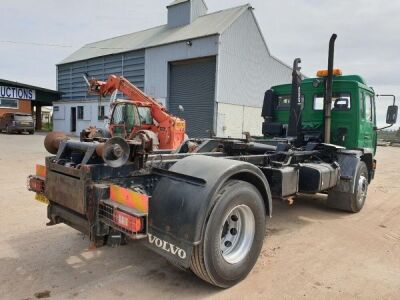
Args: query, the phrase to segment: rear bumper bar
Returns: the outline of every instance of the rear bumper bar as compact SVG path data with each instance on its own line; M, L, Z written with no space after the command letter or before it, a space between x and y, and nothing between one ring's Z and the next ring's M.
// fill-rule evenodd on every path
M51 222L46 225L53 225L61 223L64 223L77 230L87 235L90 235L90 230L89 221L83 216L79 214L52 202L48 206L47 215Z

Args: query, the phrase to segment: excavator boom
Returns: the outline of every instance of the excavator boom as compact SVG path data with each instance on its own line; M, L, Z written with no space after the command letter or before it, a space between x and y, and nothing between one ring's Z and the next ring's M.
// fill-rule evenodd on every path
M185 138L185 130L186 126L185 121L172 115L160 104L153 98L146 94L122 76L111 75L106 81L101 81L94 79L89 80L89 89L88 93L92 95L106 96L110 95L116 91L123 93L128 99L126 100L134 102L132 103L139 107L149 107L153 118L157 124L153 125L150 130L157 134L159 142L160 149L176 149L182 144ZM147 127L139 128L135 127L132 133L129 134L129 138L142 129L148 130L148 125Z

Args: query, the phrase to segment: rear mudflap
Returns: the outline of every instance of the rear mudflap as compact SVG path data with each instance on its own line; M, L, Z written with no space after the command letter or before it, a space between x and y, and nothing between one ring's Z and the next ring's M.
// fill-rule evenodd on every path
M60 205L64 207L68 208L80 214L85 215L86 213L86 197L87 193L86 188L86 184L85 180L79 177L72 176L54 171L48 170L46 178L45 195L49 200L55 202Z
M177 266L184 268L189 268L193 249L193 243L182 240L179 240L175 237L170 236L164 232L159 231L154 228L150 226L148 232L147 239L142 240L143 244L144 245L153 251L166 258L172 263Z

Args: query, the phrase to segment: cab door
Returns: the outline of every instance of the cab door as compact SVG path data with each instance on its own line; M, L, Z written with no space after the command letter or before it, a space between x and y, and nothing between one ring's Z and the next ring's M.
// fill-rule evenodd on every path
M362 91L360 97L361 102L360 104L361 112L360 121L361 119L360 126L360 135L359 140L362 147L367 149L374 153L375 153L376 147L375 113L374 96L371 92L367 91Z
M133 103L118 103L114 107L110 124L110 130L112 136L118 136L124 138L128 138L135 127L136 126L140 125L140 121L137 108Z

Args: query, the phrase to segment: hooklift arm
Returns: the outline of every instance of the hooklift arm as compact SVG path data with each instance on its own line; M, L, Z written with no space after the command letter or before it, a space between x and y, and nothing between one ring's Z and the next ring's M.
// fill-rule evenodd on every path
M169 114L164 107L160 104L153 98L149 96L143 92L138 88L122 76L111 75L106 81L102 81L94 79L89 80L89 93L93 95L98 95L103 96L110 95L117 90L121 92L126 96L133 102L138 106L143 106L150 107L154 120L160 124L166 121L171 121L169 122L174 123L174 117Z
M302 80L300 71L301 67L298 65L302 62L300 58L296 58L293 63L292 82L292 91L290 103L290 115L287 134L288 137L298 138L301 133L301 108L302 104L301 93L301 82Z

